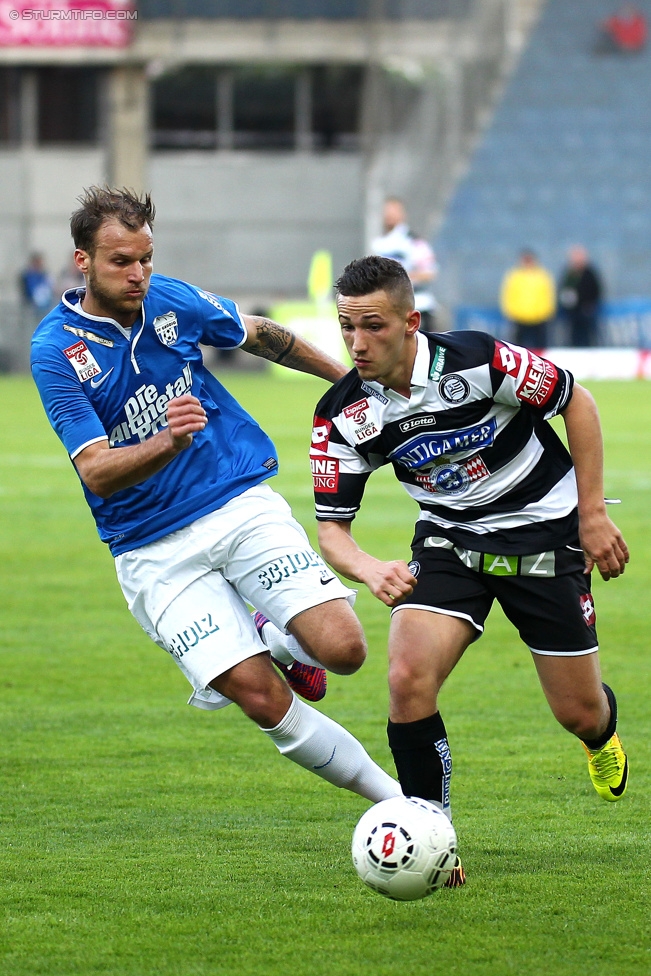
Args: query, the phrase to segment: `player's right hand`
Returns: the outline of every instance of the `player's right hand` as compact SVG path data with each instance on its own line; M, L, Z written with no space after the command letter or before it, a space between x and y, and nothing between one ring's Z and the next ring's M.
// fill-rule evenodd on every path
M189 447L192 442L194 434L204 429L207 423L207 415L199 399L190 394L185 394L170 401L167 409L168 433L176 450L180 451Z
M401 560L385 562L374 560L374 564L364 581L372 593L387 606L392 607L396 605L403 599L413 593L417 581L409 569L407 563Z

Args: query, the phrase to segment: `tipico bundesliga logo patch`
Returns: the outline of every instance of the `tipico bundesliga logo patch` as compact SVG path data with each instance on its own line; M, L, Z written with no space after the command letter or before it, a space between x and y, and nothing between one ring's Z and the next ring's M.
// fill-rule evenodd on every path
M71 346L64 349L63 352L73 367L79 379L82 383L101 373L101 368L83 340L80 341Z

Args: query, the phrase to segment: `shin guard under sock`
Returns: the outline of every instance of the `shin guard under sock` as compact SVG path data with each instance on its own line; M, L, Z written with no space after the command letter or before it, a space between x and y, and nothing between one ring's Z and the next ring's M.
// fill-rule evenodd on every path
M337 786L349 789L374 803L402 793L397 782L372 760L359 741L349 732L322 713L294 697L288 712L277 726L271 729L262 729L274 742L281 754Z
M404 794L420 797L435 802L450 818L450 781L452 769L452 761L445 726L438 711L427 718L407 723L388 722L388 737L400 783Z

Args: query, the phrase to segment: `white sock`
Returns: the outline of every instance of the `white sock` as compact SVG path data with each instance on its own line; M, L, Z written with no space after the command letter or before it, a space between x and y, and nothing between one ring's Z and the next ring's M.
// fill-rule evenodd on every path
M264 643L268 648L274 658L286 665L291 665L296 660L304 664L322 668L322 664L305 651L293 635L284 633L269 620L261 629L261 636Z
M271 729L262 729L273 741L281 754L340 788L346 788L374 802L402 794L399 784L373 761L358 741L347 730L294 696L291 706L279 725Z

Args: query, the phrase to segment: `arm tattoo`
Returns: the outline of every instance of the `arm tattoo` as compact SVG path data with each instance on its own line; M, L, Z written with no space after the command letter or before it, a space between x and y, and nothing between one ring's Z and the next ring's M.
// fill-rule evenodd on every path
M344 366L313 345L280 324L261 316L246 316L250 336L243 346L249 353L296 370L318 376L331 382L335 382L348 371Z
M291 331L271 320L261 317L256 319L256 341L249 351L256 355L274 362L280 362L287 358L286 366L296 362L296 357L290 355L296 341L296 337Z
M275 362L279 363L290 353L294 345L297 337L293 334L291 334L291 339L289 345L277 356Z

